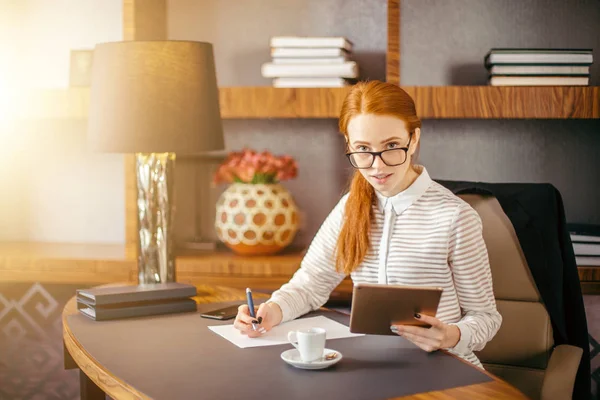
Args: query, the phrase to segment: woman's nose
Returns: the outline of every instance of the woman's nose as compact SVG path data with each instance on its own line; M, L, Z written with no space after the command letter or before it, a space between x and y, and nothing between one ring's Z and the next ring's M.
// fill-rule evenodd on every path
M372 168L376 169L385 168L386 164L383 161L381 157L381 155L378 155L374 157L374 162L373 160Z

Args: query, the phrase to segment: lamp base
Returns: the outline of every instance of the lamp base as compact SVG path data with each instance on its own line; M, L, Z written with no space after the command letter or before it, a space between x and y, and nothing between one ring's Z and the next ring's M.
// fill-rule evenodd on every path
M138 232L138 284L151 284L167 282L172 282L176 280L173 246L174 194L174 177L175 153L136 153Z

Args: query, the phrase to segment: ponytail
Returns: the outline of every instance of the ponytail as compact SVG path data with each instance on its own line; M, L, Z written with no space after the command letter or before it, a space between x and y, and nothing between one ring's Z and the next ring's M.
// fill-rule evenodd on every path
M373 216L372 206L374 201L375 194L373 186L365 179L359 171L356 171L352 180L349 195L345 207L345 216L342 228L338 239L336 253L336 267L337 271L349 274L362 262L369 248L370 240L370 229Z

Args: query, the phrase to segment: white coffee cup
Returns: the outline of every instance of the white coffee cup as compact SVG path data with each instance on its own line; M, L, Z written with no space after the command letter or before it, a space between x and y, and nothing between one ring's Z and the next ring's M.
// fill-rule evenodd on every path
M307 362L315 361L322 358L324 353L326 337L326 331L322 328L312 328L308 329L288 332L288 341L299 351L302 361Z

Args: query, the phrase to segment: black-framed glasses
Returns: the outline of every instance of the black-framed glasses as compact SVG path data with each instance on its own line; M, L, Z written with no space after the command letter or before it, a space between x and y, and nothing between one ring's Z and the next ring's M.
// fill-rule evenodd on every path
M348 159L353 167L359 169L364 169L369 168L373 165L376 155L380 157L384 164L388 166L396 166L401 165L407 161L407 153L412 139L412 135L411 133L407 146L398 148L384 150L377 152L357 152L345 153Z

